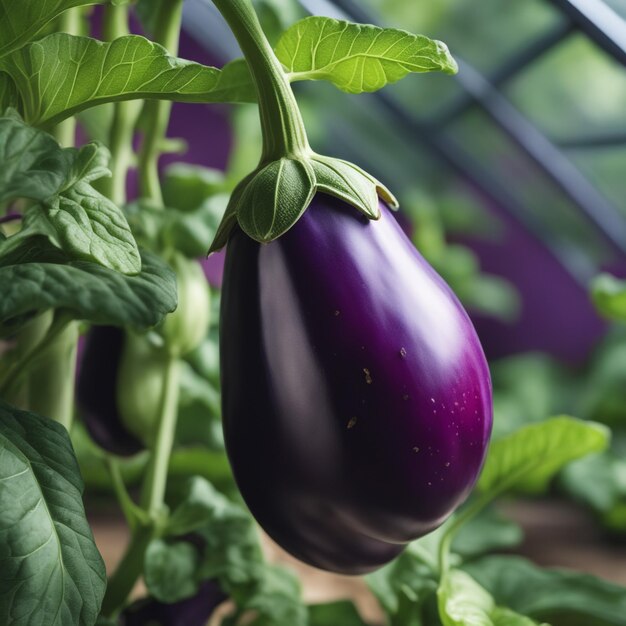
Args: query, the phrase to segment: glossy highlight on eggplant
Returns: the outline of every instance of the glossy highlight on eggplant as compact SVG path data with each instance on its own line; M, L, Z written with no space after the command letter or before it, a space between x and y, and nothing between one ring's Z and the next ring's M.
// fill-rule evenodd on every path
M271 244L259 244L237 229L228 243L221 309L221 361L224 431L228 453L241 494L259 523L277 543L301 560L319 568L347 574L360 574L375 569L399 554L409 542L437 528L469 495L484 461L492 425L492 393L488 365L471 321L452 291L420 255L385 205L381 204L382 218L372 223L343 202L319 193L297 225Z

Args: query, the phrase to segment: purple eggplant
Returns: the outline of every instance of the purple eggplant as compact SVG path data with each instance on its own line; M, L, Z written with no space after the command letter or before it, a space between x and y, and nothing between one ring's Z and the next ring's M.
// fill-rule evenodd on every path
M117 403L117 376L124 349L125 331L119 328L104 326L95 326L90 331L87 337L79 371L76 393L77 403L84 423L90 435L98 445L109 452L121 456L131 456L143 450L145 446L127 429L120 415Z
M302 218L283 236L269 244L258 244L237 228L229 238L221 310L221 360L224 430L228 455L241 493L258 522L277 543L301 560L319 568L349 574L369 572L401 552L405 544L437 528L469 495L484 461L492 425L492 390L486 359L470 319L451 290L419 254L384 204L380 221L369 221L339 200L318 194Z

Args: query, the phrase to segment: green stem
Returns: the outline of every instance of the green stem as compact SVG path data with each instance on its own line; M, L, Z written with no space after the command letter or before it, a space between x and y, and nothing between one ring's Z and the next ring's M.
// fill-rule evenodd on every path
M52 346L60 334L62 334L72 319L65 314L57 312L53 320L48 326L44 337L34 343L30 349L24 352L21 358L15 362L5 375L4 379L0 385L0 397L4 397L10 393L20 381L22 377L39 357L43 353Z
M492 494L487 493L479 497L456 517L455 517L443 536L440 543L439 550L439 565L440 575L443 576L449 569L449 562L452 543L461 527L474 517L495 498Z
M250 0L214 0L215 4L225 18L238 41L250 68L258 94L263 140L262 165L286 156L291 157L305 155L311 151L303 121L290 84L282 66L265 35Z
M112 124L109 133L108 147L111 153L110 169L113 175L109 178L103 178L100 182L100 188L103 193L119 206L126 204L126 185L128 171L132 165L134 160L133 141L136 123L142 106L138 100L114 103ZM110 4L105 7L103 27L104 40L111 41L129 34L128 15L128 5L114 5Z
M158 169L158 165L163 141L165 137L169 123L172 105L169 101L149 100L144 104L144 128L143 139L139 154L139 184L141 197L150 199L160 206L163 202ZM154 41L162 45L173 55L178 55L183 0L170 0L159 3L156 26L153 35Z
M161 414L155 442L150 456L140 503L142 507L152 519L157 519L162 512L164 501L169 463L174 441L178 409L180 368L178 359L170 357L166 367L165 381L161 401Z
M132 499L126 487L119 463L116 458L107 455L105 461L114 491L126 520L130 528L134 530L139 524L147 524L148 518L144 511L138 507Z
M36 359L28 372L28 387L29 409L39 414L48 416L63 425L69 432L73 420L74 408L75 375L79 332L79 323L74 321L67 324L47 346L45 350L38 349Z
M67 9L60 17L59 22L59 31L73 35L77 35L81 34L81 30L82 11L80 7ZM58 124L55 128L53 134L61 146L66 147L72 147L75 145L76 125L75 117L71 117Z
M173 358L168 361L164 387L161 398L161 414L155 444L151 452L141 499L141 506L146 515L144 519L137 518L139 523L134 529L125 554L109 582L103 604L102 614L107 617L115 616L123 606L136 583L142 574L145 552L150 541L158 535L163 510L169 462L174 440L177 416L179 381L179 362Z
M155 528L151 525L138 527L133 532L125 553L112 576L109 578L102 606L101 612L104 617L115 618L127 601L128 597L142 574L144 565L144 558L147 547L155 535Z

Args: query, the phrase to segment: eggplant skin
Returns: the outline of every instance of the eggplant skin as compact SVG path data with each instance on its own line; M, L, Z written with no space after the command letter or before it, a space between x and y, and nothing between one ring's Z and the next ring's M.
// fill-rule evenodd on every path
M224 430L227 450L237 484L255 519L277 543L301 560L319 568L346 574L360 574L377 568L401 552L405 544L434 530L467 498L482 468L492 427L492 391L488 365L471 321L452 291L420 255L384 204L380 221L368 221L342 201L318 193L302 218L285 235L269 244L259 244L237 229L231 236L227 251L221 309L220 342Z
M125 344L125 330L116 327L102 326L93 326L88 333L78 376L76 391L76 398L82 419L92 439L103 449L118 456L131 456L145 449L144 445L126 428L120 415L117 403L117 378Z

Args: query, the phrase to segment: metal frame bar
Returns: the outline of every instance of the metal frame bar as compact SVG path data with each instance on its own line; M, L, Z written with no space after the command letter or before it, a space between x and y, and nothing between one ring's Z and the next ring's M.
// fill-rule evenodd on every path
M583 32L599 46L623 65L626 65L626 21L602 0L548 0L554 5L565 15Z
M582 212L618 253L626 257L626 220L617 207L592 184L572 161L533 124L518 111L494 85L466 62L460 62L460 71L456 78L466 93L465 100L453 106L452 113L457 115L466 110L468 100L476 102L521 150L544 171L555 184ZM596 29L595 39L601 39L604 45L615 48L619 42L624 44L623 50L626 56L626 33L623 42L616 40L618 29L613 28L610 33L600 37L600 26L605 25L607 15L615 15L616 20L624 22L600 0L551 0L554 4L567 5L571 9L564 13L580 28ZM519 71L525 66L524 61L531 62L571 32L571 27L567 27L543 40L543 46L531 44L531 48L521 52L511 63L512 70ZM353 19L364 22L372 22L372 17L353 0L335 0L335 4ZM603 20L591 21L588 13L583 15L579 5L585 6L602 4L608 12L603 13ZM412 124L417 136L425 137L423 132L428 131L430 144L437 147L442 133L436 133L424 125L418 126ZM493 197L495 181L483 176L480 180L474 179L487 194ZM454 156L448 147L441 152L451 164ZM509 77L501 67L496 73L501 82ZM451 119L444 114L439 123L447 122ZM377 92L376 97L384 100L387 95ZM502 204L503 209L510 209L510 205ZM395 114L400 114L396 107Z

